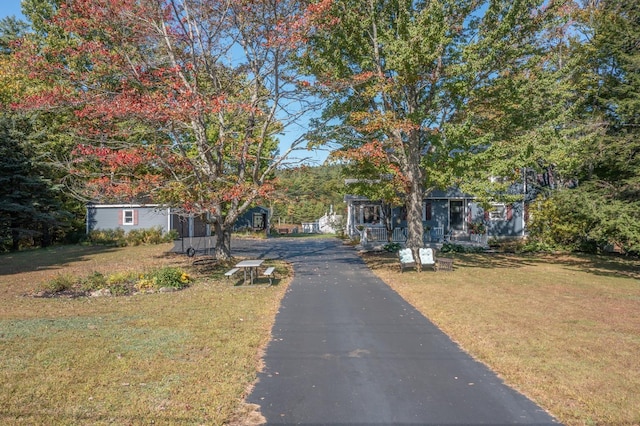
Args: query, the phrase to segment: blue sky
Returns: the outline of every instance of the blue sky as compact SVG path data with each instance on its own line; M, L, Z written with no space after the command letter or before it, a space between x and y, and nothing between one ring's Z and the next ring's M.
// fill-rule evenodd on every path
M13 15L20 17L21 15L21 0L2 0L0 3L0 18L2 18Z

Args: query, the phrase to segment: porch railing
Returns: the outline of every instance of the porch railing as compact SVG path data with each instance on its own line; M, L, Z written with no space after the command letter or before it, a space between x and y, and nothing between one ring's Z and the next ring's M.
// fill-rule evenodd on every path
M371 243L376 242L385 243L388 241L387 236L387 232L386 228L376 227L366 227L359 231L360 237L362 243ZM407 235L406 228L394 228L392 235L392 242L406 242Z

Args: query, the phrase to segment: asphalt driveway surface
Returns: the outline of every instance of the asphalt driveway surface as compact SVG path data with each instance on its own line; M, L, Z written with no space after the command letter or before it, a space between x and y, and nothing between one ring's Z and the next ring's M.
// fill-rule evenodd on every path
M508 387L489 370L466 354L434 325L370 272L354 250L337 240L317 239L274 239L257 242L235 242L234 255L287 259L294 264L295 276L283 301L274 326L273 335L264 359L265 368L247 402L258 404L269 424L332 425L466 425L557 424L551 416L521 394Z

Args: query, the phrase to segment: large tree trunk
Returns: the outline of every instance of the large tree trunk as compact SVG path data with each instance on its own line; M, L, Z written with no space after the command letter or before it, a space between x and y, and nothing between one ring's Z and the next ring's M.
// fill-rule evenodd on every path
M409 186L406 197L408 236L406 246L412 249L415 259L419 259L418 254L418 249L424 246L423 235L424 229L422 219L422 209L424 194L424 181L422 169L420 167L420 153L417 139L411 141L405 145L405 176L409 182ZM420 262L417 260L418 269L420 269Z
M221 225L220 221L216 221L214 224L216 239L214 250L215 258L221 260L226 260L231 258L231 249L230 245L231 239L231 230L225 228Z
M422 204L423 202L422 187L423 186L413 182L411 190L407 196L407 221L408 231L407 246L415 250L423 246L423 231L424 231L422 219Z

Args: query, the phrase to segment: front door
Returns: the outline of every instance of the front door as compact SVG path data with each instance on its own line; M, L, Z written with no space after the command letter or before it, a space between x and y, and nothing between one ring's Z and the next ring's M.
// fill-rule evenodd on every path
M449 225L451 230L458 231L464 231L464 216L465 218L464 209L464 204L463 200L450 200L449 211Z

